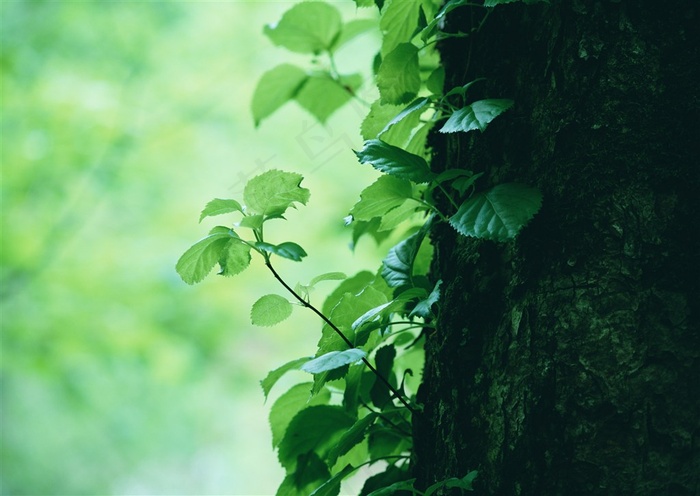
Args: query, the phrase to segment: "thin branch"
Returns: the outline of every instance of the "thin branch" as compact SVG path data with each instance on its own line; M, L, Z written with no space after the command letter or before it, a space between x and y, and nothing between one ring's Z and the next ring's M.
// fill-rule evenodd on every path
M338 334L339 337L351 348L355 348L354 344L344 334L332 321L310 303L304 299L292 288L287 284L277 272L272 265L268 257L264 262L274 276L283 286L290 293L305 307L311 310L315 313ZM363 357L362 360L365 364L375 375L378 379L382 381L393 394L411 413L415 413L415 411L399 391L389 383L387 379L382 376L366 357Z

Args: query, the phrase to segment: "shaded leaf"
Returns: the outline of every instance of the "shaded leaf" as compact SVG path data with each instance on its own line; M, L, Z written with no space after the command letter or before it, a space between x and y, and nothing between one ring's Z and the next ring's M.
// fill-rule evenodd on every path
M439 279L434 288L430 294L424 299L419 301L413 309L409 315L409 317L418 316L423 318L427 318L433 315L432 310L432 306L439 301L440 295L440 287L443 281Z
M250 250L250 246L238 239L230 239L226 246L221 250L218 262L221 268L219 275L228 276L232 276L240 273L246 269L249 265L251 260Z
M431 226L433 217L431 217L421 228L420 230L391 248L389 252L383 261L381 272L382 276L390 287L396 288L404 286L413 286L412 276L413 266L421 244Z
M460 233L464 235L496 241L504 241L514 238L520 230L537 212L541 208L542 194L535 188L516 183L508 183L495 186L487 191L474 195L463 203L458 210L449 220L450 224Z
M376 495L382 493L376 493L376 491L384 491L388 489L393 484L403 484L407 482L406 479L408 476L407 470L399 468L394 465L389 465L385 470L385 471L370 477L366 480L358 496L367 496L372 493ZM411 479L409 488L412 488L414 479ZM393 488L391 489L397 491L401 489L400 487ZM393 496L398 493L390 493L390 496ZM383 494L386 496L386 492Z
M347 453L355 446L364 440L367 429L375 422L378 417L377 413L371 413L355 422L351 428L347 430L329 452L327 456L328 465L332 467L336 462L339 457Z
M360 195L360 200L355 204L350 212L355 219L369 221L376 217L381 217L389 211L403 204L408 199L413 199L413 190L410 181L387 175L378 178L374 183L363 190Z
M293 471L289 472L277 490L276 496L307 496L320 485L326 481L331 477L330 472L327 466L315 452L308 452L299 455L295 461Z
M513 106L514 101L506 99L490 99L486 100L480 100L473 103L454 112L440 130L441 133L466 132L477 129L483 132L489 123L496 117Z
M310 496L336 496L339 494L341 481L350 474L355 471L355 467L349 463L340 471L334 475L310 494Z
M412 491L416 478L410 479L394 483L389 486L373 491L367 495L369 496L394 496L400 491Z
M393 344L389 344L382 347L377 350L375 356L375 366L380 376L386 379L394 387L396 382L393 370L394 360L396 356L396 350ZM377 408L382 409L389 404L391 404L392 397L392 393L383 381L376 379L370 391L370 397L373 403Z
M324 354L304 364L301 368L303 371L314 374L336 369L345 365L356 363L367 355L362 349L353 348L342 351L332 351Z
M298 456L313 451L324 459L327 454L344 432L352 426L355 421L354 417L345 412L344 408L337 406L319 405L308 407L302 410L293 418L288 427L284 437L279 445L278 456L281 463L288 471L296 467Z
M274 448L279 444L292 418L302 409L308 406L323 404L327 404L330 399L330 392L326 389L321 390L317 395L312 396L311 391L313 384L309 382L294 385L277 399L270 409L269 420L272 436L272 444Z

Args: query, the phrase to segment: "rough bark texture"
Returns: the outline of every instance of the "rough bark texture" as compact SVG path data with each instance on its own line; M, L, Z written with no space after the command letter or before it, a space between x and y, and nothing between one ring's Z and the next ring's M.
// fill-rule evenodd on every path
M699 205L700 10L695 0L672 2L631 1L555 0L549 5L515 3L496 7L475 37L444 42L441 48L449 88L483 76L470 97L514 98L516 107L495 120L485 132L434 136L435 169L459 167L485 173L480 188L510 180L538 186L545 196L543 209L512 243L498 244L461 237L446 224L437 229L432 239L436 247L435 276L445 282L438 330L427 339L424 383L419 394L426 410L415 422L416 472L420 486L478 469L477 495L700 495L700 390ZM462 7L450 15L447 31L467 31L481 21L484 10Z

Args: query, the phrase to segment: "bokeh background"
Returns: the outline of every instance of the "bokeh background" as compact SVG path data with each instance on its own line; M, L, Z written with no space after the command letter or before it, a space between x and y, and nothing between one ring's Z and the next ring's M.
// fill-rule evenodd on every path
M373 169L357 164L351 149L360 147L359 125L367 109L357 102L344 107L324 127L292 103L254 129L249 103L261 73L286 60L310 68L310 59L273 46L262 33L263 24L277 21L292 1L1 1L2 30L2 236L0 310L2 320L0 490L2 495L140 495L273 494L284 476L271 447L266 415L272 402L289 384L311 379L301 372L291 373L276 387L266 405L258 383L270 369L315 351L321 323L298 307L291 319L274 328L256 328L249 323L249 306L263 294L282 291L257 259L245 273L230 279L212 275L196 287L183 284L173 268L180 254L215 225L234 221L223 216L197 223L200 210L212 198L240 198L246 179L272 168L301 172L312 195L309 205L293 212L270 233L271 242L296 241L310 254L302 264L280 259L278 269L293 285L329 271L377 270L384 251L365 239L351 252L349 232L341 220L375 176ZM367 33L345 47L337 56L340 70L370 75L371 57L379 43L377 33ZM356 10L352 0L331 1L347 20L375 15L372 10ZM322 287L312 298L320 303L324 296ZM369 82L364 97L373 100Z

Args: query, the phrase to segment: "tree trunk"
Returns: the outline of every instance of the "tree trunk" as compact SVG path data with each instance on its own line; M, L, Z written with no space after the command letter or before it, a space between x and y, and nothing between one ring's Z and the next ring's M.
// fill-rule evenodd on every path
M427 338L424 382L418 395L425 408L415 425L416 476L421 487L477 469L476 495L700 495L700 334L699 214L700 18L697 2L553 0L551 4L511 4L495 7L475 36L445 41L441 47L448 89L480 77L487 78L470 89L469 98L513 98L516 106L492 122L486 131L433 136L435 169L462 168L485 173L477 187L515 181L537 186L545 196L542 210L514 241L502 244L461 237L445 224L432 235L436 251L433 274L444 281L441 313L436 332ZM484 9L461 7L449 15L446 30L467 32L482 21Z

